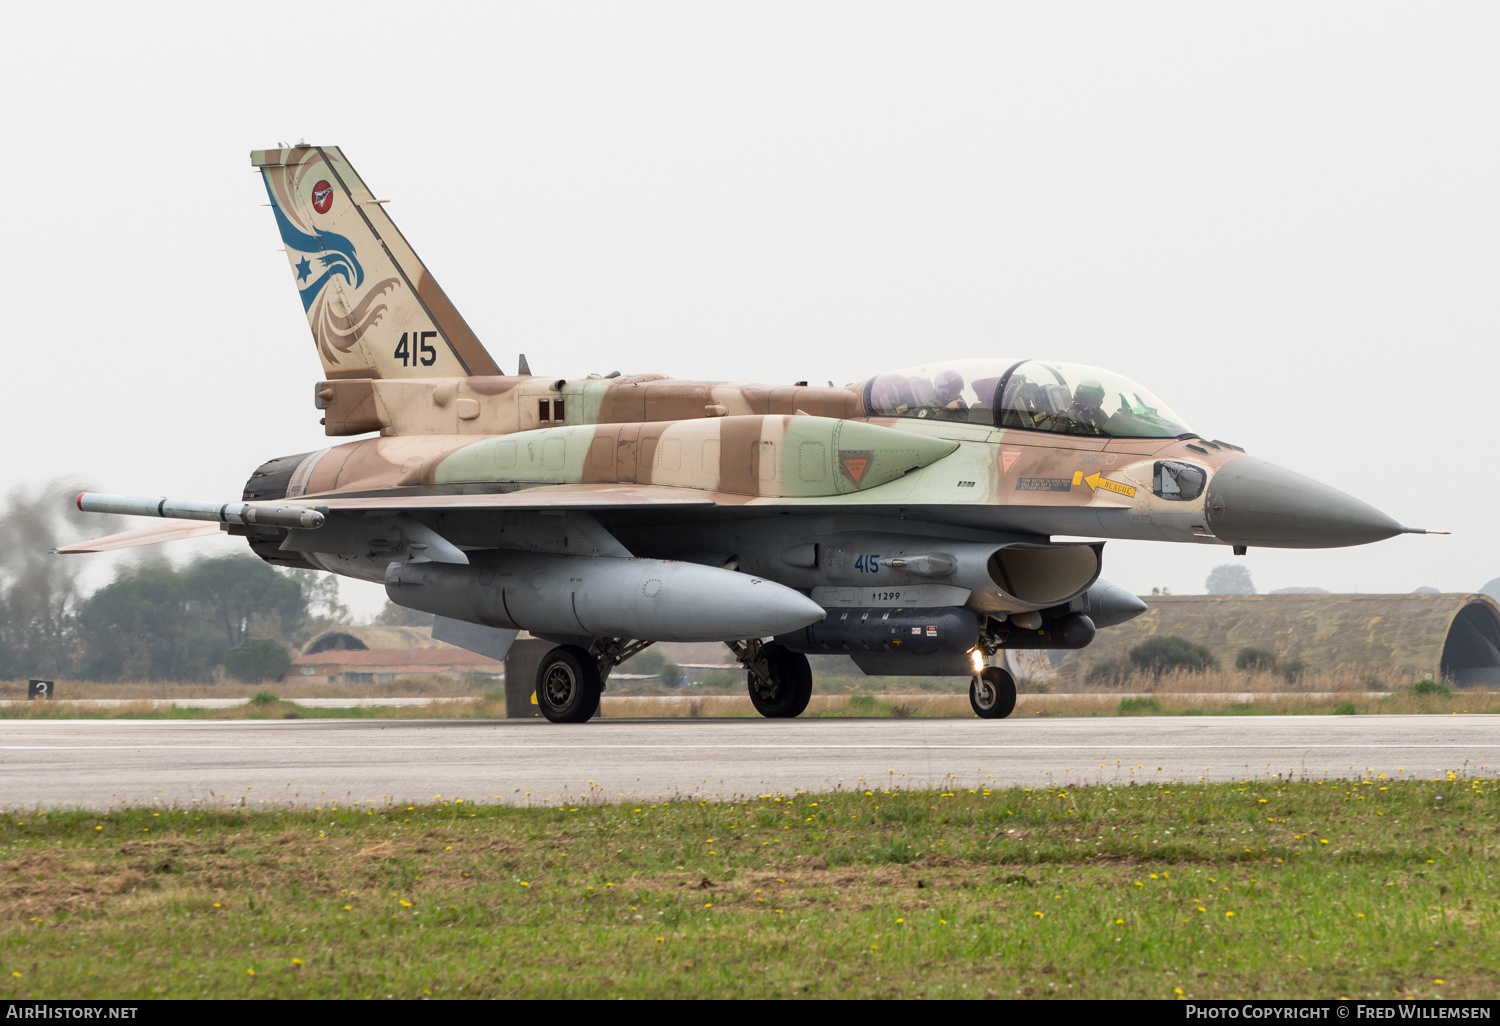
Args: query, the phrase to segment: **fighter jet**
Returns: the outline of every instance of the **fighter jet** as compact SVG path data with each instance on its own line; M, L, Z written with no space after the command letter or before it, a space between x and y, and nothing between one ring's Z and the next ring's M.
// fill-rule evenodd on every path
M746 668L750 701L766 717L796 717L813 690L808 654L847 654L868 675L971 675L970 702L978 717L1005 718L1014 708L1017 687L1002 655L1014 649L1076 649L1147 608L1133 595L1100 579L1103 539L1138 539L1222 546L1316 548L1364 544L1411 531L1355 498L1192 431L1160 398L1117 372L1042 358L986 356L877 373L846 386L678 380L659 374L533 375L523 355L514 374L504 374L337 146L305 146L253 151L324 373L311 395L328 438L360 437L268 461L253 471L237 503L83 494L80 510L167 518L173 522L61 549L86 553L217 532L243 539L265 562L383 583L392 602L436 615L435 637L502 659L520 629L555 644L538 667L535 700L550 721L579 723L594 716L611 669L656 641L723 641Z

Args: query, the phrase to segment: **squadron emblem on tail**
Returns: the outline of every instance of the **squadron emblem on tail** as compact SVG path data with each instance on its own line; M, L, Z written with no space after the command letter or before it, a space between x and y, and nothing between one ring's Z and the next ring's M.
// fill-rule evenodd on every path
M379 379L500 374L497 366L338 147L299 146L252 152L252 165L260 170L293 277L326 376L341 379Z
M387 277L365 289L365 274L352 239L301 221L296 196L296 182L305 175L305 165L267 169L265 183L282 241L287 248L302 303L321 356L330 365L340 365L339 353L348 353L386 313L388 305L380 300L402 287L399 278ZM327 180L319 180L310 191L311 208L319 214L327 214L333 205L334 190ZM336 277L343 280L344 289L332 281ZM345 295L346 287L353 295Z

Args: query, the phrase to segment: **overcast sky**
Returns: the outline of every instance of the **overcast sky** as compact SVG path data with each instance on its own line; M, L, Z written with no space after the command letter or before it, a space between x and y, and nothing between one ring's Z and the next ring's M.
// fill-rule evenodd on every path
M1490 455L1495 406L1500 7L1490 4L645 4L425 4L381 5L16 5L7 10L3 89L5 232L5 481L29 485L67 474L110 492L233 500L260 461L325 444L310 397L320 368L248 150L299 140L341 146L505 370L524 350L536 372L569 376L614 370L771 382L849 380L933 358L1031 356L1106 365L1153 389L1197 431L1337 486L1408 524L1453 530L1452 538L1403 537L1362 548L1309 553L1254 550L1244 559L1261 591L1298 584L1359 591L1472 590L1500 573L1494 530L1500 475ZM1104 575L1134 590L1198 591L1225 548L1110 542Z

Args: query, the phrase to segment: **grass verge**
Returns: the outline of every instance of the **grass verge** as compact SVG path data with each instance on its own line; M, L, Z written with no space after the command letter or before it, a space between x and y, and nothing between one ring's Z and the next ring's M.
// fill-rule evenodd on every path
M360 801L309 810L135 809L9 815L0 825L0 998L639 996L1493 997L1500 989L1499 816L1491 782L1450 778L1439 781L1280 782L1210 785L796 794L735 801L513 808L439 796L419 807Z

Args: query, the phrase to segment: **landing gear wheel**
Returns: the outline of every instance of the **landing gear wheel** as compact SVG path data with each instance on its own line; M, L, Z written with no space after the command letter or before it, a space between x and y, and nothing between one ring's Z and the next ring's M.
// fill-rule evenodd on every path
M971 681L969 697L973 711L979 718L996 719L1008 717L1014 709L1017 697L1015 680L1009 672L999 667L986 667L979 676L974 677Z
M812 693L812 675L809 662L805 655L793 652L779 645L773 643L763 646L761 653L768 676L763 677L752 669L747 676L749 695L755 709L763 716L769 718L793 718L805 711Z
M576 646L564 645L553 649L544 656L537 670L536 696L538 707L545 718L554 723L581 723L591 718L599 707L602 684L597 663L587 651Z

